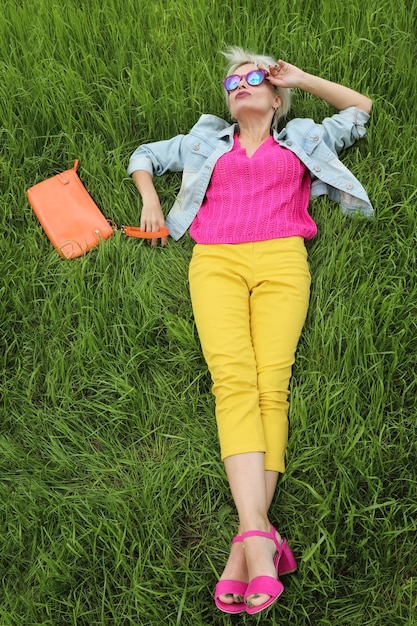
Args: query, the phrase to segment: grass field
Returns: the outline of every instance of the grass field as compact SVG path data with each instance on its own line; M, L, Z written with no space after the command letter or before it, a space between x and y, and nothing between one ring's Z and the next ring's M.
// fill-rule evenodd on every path
M202 626L226 624L337 626L413 626L417 624L417 449L416 437L417 267L417 118L417 1L283 0L274 4L263 0L85 0L3 0L0 16L0 324L1 427L0 434L0 626ZM268 53L364 92L375 100L367 139L346 153L343 160L366 186L377 213L374 222L345 219L329 200L314 200L311 209L320 233L308 247L313 278L311 305L292 379L288 468L279 485L270 516L290 541L300 565L298 573L288 578L284 595L270 611L257 617L230 618L215 609L211 594L227 556L236 518L219 455L209 377L200 350L189 301L187 271L193 243L188 237L157 250L119 233L82 258L67 262L57 256L26 201L25 189L80 160L79 175L105 215L120 224L139 224L140 200L125 172L129 156L138 144L187 131L204 111L227 116L220 80L225 69L220 51L232 43ZM321 118L330 112L326 103L295 93L291 115ZM177 175L156 181L164 207L168 209L180 185Z

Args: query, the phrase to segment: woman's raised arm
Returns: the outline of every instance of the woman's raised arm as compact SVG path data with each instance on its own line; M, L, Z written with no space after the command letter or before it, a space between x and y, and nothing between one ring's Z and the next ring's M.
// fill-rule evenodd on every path
M339 84L306 72L284 61L280 60L276 65L268 67L269 75L267 79L274 86L285 88L297 88L316 96L324 100L337 109L340 110L353 106L362 110L369 114L372 107L372 100L366 96L354 90Z

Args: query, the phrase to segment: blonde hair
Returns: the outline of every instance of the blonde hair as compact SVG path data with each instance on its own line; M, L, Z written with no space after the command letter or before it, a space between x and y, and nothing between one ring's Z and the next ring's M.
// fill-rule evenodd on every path
M265 55L260 55L243 49L237 46L230 46L223 54L229 63L225 76L233 75L239 67L245 64L250 63L261 66L267 69L276 64L276 60L272 57ZM272 119L271 126L272 129L277 129L279 121L281 118L286 116L290 108L291 98L291 93L289 88L273 87L280 97L281 103L276 110ZM228 97L226 93L226 101L228 104Z

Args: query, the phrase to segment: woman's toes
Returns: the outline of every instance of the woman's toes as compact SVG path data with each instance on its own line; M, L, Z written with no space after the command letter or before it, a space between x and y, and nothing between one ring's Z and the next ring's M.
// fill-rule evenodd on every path
M270 597L269 595L261 594L255 594L247 598L246 602L247 604L250 608L261 605L268 601Z
M235 602L234 595L232 594L224 594L218 597L220 601L225 603L226 604L232 604Z
M244 602L244 596L242 595L226 594L222 594L224 595L219 596L219 600L225 604L242 603Z

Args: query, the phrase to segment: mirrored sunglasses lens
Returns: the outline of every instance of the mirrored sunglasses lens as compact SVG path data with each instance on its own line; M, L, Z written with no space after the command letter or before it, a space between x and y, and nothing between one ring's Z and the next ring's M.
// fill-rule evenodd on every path
M236 75L232 75L232 76L227 77L224 82L225 87L227 91L231 91L237 88L238 85L240 80L240 77Z
M264 73L259 70L254 70L254 71L247 74L246 80L249 85L254 86L260 85L263 82L264 78Z

